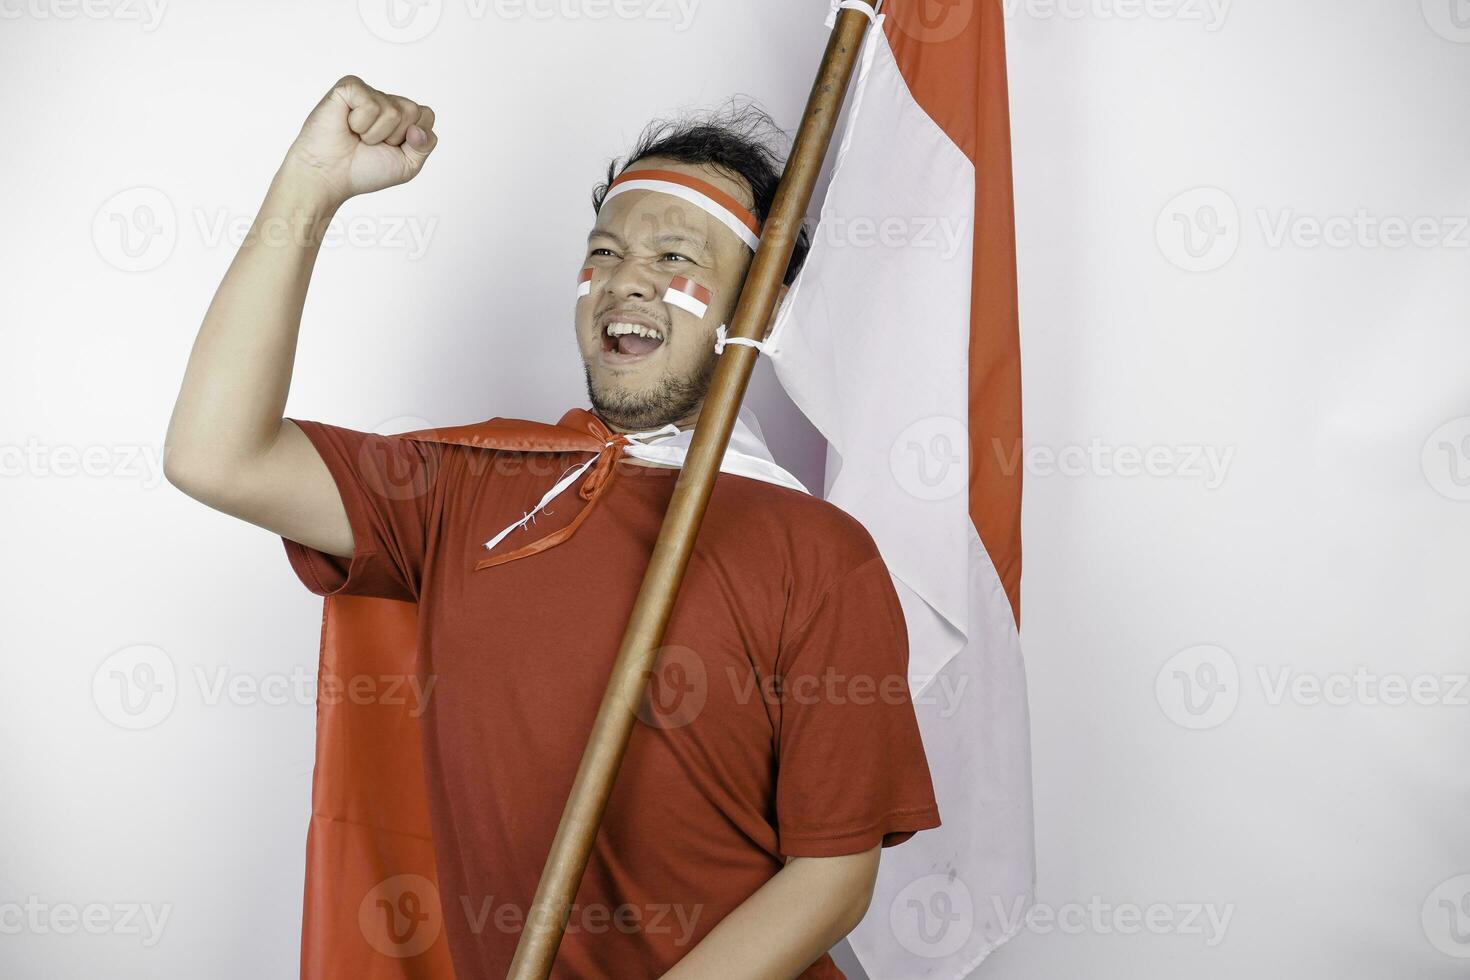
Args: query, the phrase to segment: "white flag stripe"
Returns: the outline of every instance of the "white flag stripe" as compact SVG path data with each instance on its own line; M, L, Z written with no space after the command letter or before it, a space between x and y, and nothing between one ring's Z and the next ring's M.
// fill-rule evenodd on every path
M665 291L663 298L664 302L681 308L702 319L708 309L708 305L691 295L670 286Z

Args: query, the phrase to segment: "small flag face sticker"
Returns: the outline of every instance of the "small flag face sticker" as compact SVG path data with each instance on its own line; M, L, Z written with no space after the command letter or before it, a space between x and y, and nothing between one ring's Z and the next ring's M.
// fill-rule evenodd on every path
M578 298L590 295L593 267L584 267L579 273L577 289L577 296Z
M663 301L683 309L701 319L704 317L713 293L706 287L683 276L674 276L663 296Z

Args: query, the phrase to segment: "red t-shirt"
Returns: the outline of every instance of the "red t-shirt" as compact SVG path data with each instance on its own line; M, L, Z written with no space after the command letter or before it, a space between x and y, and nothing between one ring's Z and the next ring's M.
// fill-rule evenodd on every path
M720 473L648 688L551 974L563 979L658 978L783 866L783 856L832 856L897 844L941 822L907 684L907 633L897 594L870 535L854 518L823 500L758 480ZM543 552L475 571L480 559L516 549L568 523L586 503L573 487L489 552L483 542L533 508L558 477L591 454L518 453L410 440L292 418L316 446L341 492L356 544L350 561L283 539L291 565L312 593L376 596L417 602L427 796L447 938L459 980L505 976L679 471L622 462L592 513L569 539ZM842 977L825 953L801 977Z

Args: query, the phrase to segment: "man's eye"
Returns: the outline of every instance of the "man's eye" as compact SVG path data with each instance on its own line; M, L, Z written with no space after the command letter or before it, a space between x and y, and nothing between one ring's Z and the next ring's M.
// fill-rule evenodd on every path
M672 257L682 259L686 261L692 261L692 259L680 253L671 253L664 253L664 258L668 258Z
M593 248L590 254L595 255L599 253L613 254L610 249L603 247Z

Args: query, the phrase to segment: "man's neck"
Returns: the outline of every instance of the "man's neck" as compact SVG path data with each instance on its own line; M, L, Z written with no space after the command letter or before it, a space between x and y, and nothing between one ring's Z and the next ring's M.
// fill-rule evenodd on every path
M636 428L624 427L604 417L593 408L593 413L599 417L608 428L617 433L626 433L656 430L669 423L663 422L646 427ZM680 430L693 429L700 415L700 408L697 407L689 413L672 422Z
M619 464L658 469L680 468L671 464L661 463L630 456L621 456L618 460ZM617 433L627 433L643 431L649 431L660 428L663 423L641 428L630 428L622 426L605 418L595 408L591 410L608 428ZM673 422L681 430L692 429L700 415L697 407L694 411Z

